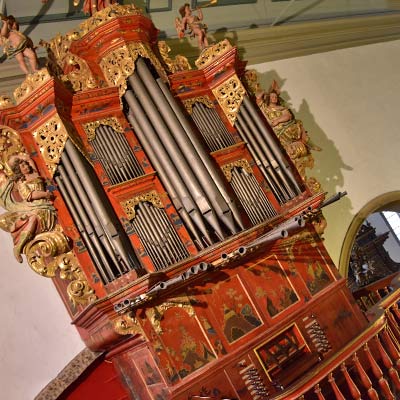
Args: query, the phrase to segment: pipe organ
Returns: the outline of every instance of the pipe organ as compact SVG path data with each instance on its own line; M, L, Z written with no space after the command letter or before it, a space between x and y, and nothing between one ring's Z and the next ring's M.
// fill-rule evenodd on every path
M14 145L1 153L5 183L12 174L10 167L15 156L22 157L42 177L55 199L48 195L40 207L57 208L57 228L36 232L22 248L30 266L38 273L52 277L83 340L90 349L103 352L114 365L131 398L145 400L158 399L267 399L295 383L301 373L311 370L357 335L367 324L332 263L315 228L325 193L314 193L301 178L257 106L244 81L245 64L227 40L204 49L196 63L197 69L172 72L157 46L157 28L134 6L113 5L95 14L75 30L48 43L49 66L32 76L15 92L16 104L3 97L0 114L2 134ZM329 345L322 352L309 336L309 320L320 326ZM33 219L41 215L32 202L24 213Z

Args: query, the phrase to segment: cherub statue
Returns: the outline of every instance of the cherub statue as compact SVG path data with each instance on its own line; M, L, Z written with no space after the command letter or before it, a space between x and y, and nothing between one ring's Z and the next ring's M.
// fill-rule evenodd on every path
M297 120L289 108L284 103L280 97L280 89L276 81L273 81L269 90L266 92L260 89L256 93L256 101L287 153L294 163L302 178L306 181L305 168L312 168L314 164L314 160L311 154L311 150L321 151L319 147L313 144L304 128L301 120Z
M188 33L190 37L197 37L198 45L201 50L208 46L208 40L206 34L207 29L207 25L202 22L203 18L203 14L201 8L197 7L197 15L193 15L189 3L185 3L182 7L179 8L179 12L182 18L182 20L178 17L176 17L175 22L175 26L179 37L182 38L185 36L185 32L189 32Z
M12 236L14 244L14 254L16 259L22 263L22 254L26 245L39 233L50 231L54 229L56 222L56 211L52 204L53 194L45 189L44 179L39 176L32 158L31 160L27 154L19 154L11 157L8 161L10 171L8 176L4 171L0 171L0 206L8 211L0 216L0 229L10 233Z
M8 58L15 57L22 71L28 75L30 72L25 61L26 56L32 73L38 70L38 61L32 40L19 31L19 25L15 18L11 15L7 17L1 14L0 15L2 22L2 26L0 32L0 44L4 47L4 51Z

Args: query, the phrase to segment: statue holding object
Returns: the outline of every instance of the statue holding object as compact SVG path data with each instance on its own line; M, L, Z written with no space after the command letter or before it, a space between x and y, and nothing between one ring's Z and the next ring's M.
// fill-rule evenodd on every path
M266 92L257 87L256 96L257 103L269 123L289 156L295 165L300 175L304 181L307 181L305 172L305 168L313 168L314 164L314 160L310 150L320 151L322 149L313 144L304 128L302 121L295 118L292 112L284 103L280 96L280 89L276 81L273 81L269 90Z
M7 17L1 14L0 15L2 22L2 26L0 32L0 41L8 58L15 57L22 71L27 75L30 73L29 69L25 61L25 57L27 58L31 71L34 72L38 70L38 61L32 40L19 31L19 25L15 18L11 15Z
M206 35L207 29L207 25L201 21L203 21L203 13L200 7L197 8L197 15L193 15L192 10L189 3L185 3L182 7L179 8L179 12L182 18L182 20L177 16L175 20L175 25L179 38L184 38L186 31L192 39L193 38L196 37L198 41L198 47L202 50L208 46L208 40ZM207 5L215 4L217 1L212 1Z
M56 225L56 211L52 203L53 196L51 192L46 189L44 180L38 173L34 162L24 151L15 133L8 129L3 128L0 135L0 206L8 211L0 216L0 229L10 233L14 243L14 256L21 263L25 247L40 233L52 231Z

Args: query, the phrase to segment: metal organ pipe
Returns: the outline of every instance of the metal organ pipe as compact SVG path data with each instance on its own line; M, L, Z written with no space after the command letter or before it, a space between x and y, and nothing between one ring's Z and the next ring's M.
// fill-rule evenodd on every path
M186 135L182 135L182 130L177 131L176 133L183 137L180 139L186 141L186 137L192 143L192 147L201 160L204 167L198 172L201 172L205 169L211 177L211 181L215 183L215 185L233 214L235 220L241 229L246 229L241 218L240 213L234 201L230 196L226 188L226 184L219 171L205 150L202 142L198 138L192 127L184 114L169 90L159 77L156 82L160 88L173 112L171 114L175 116L186 133ZM137 61L144 63L144 62L141 58Z
M121 268L126 268L139 270L141 268L130 242L111 206L108 199L105 194L103 189L99 183L97 177L83 160L83 157L75 147L70 140L67 140L64 150L73 164L80 181L81 181L83 190L87 193L94 211L87 211L97 215L103 229L112 244L115 255L120 258L126 264Z
M290 180L294 189L295 189L296 194L301 194L302 192L297 182L293 173L290 168L289 164L284 156L280 147L271 135L261 118L257 110L254 105L249 98L245 96L243 101L243 105L247 110L256 124L258 128L274 154L278 162L285 172L286 175Z
M137 74L133 74L128 79L130 84L154 128L154 131L158 137L170 158L176 166L179 174L190 192L197 206L201 213L221 239L225 236L217 217L211 205L208 197L207 197L188 163L176 144L171 133L167 127L155 105L148 94L147 89Z
M179 174L174 164L165 150L138 101L131 90L127 90L124 96L131 110L127 117L131 124L143 147L151 162L158 172L162 182L168 192L175 207L185 223L198 241L198 245L202 246L202 242L192 221L201 233L207 239L208 244L213 242L208 232L201 215L196 205Z

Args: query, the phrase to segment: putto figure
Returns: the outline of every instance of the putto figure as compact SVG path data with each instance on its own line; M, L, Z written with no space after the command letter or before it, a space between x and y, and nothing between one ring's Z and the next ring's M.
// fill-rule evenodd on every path
M193 15L192 10L190 7L189 3L185 3L182 7L179 8L179 12L182 18L182 21L178 16L175 20L175 26L179 37L182 38L184 37L186 32L191 38L197 37L198 45L201 50L208 46L208 40L206 35L207 29L207 25L201 21L203 21L203 14L201 8L197 7L197 15Z
M56 222L56 212L52 202L53 197L52 193L45 189L45 182L38 174L32 160L25 155L12 158L9 163L12 174L9 178L4 173L0 173L0 205L8 211L0 216L0 229L10 233L12 236L14 244L14 256L20 262L22 262L22 254L26 245L39 233L50 231L54 229Z
M38 62L32 40L19 31L19 25L15 18L11 15L7 17L1 14L0 17L2 21L2 25L0 33L0 42L8 59L15 57L22 71L27 75L31 72L34 72L38 70ZM25 60L25 56L28 61L31 70L30 72Z

